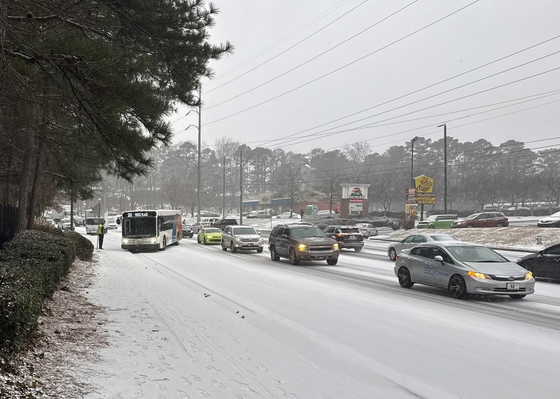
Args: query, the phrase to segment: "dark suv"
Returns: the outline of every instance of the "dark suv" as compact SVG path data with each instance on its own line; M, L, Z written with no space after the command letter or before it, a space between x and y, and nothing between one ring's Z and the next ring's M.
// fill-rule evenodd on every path
M293 265L298 265L301 260L326 260L329 265L337 265L340 250L337 241L326 236L319 228L312 226L294 224L294 225L276 225L269 236L269 248L272 260L277 261L282 257L288 258Z
M508 218L502 213L498 212L484 212L470 215L463 219L460 219L454 222L451 226L453 228L461 228L484 227L507 227L509 224Z
M358 227L350 226L339 226L335 225L333 226L328 226L325 230L325 235L334 239L338 242L340 248L348 248L353 249L357 252L361 251L364 245L363 239L363 235Z
M226 226L234 225L238 225L238 223L236 219L230 218L228 219L220 219L212 223L212 227L216 227L221 229L223 231Z

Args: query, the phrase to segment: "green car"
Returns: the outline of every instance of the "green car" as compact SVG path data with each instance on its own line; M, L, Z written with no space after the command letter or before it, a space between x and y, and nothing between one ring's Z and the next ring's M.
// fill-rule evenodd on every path
M207 227L202 229L198 232L197 239L198 243L211 244L221 244L222 236L222 230L218 228Z
M455 214L445 214L441 215L433 215L429 216L426 220L418 222L417 228L442 229L450 229L453 222L458 220L458 216Z

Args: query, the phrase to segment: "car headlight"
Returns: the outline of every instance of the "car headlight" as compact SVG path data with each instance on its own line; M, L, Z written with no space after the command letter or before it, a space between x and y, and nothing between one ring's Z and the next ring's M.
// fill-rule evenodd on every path
M525 276L525 280L529 280L533 277L532 272L528 272Z
M263 237L259 237L258 240L260 242L264 241L264 238Z
M483 279L491 279L491 277L489 275L477 272L471 271L467 271L468 275L474 278Z
M299 244L297 248L299 252L300 251L306 251L308 248L306 244Z
M333 250L339 250L339 245L338 243L334 243L333 246Z

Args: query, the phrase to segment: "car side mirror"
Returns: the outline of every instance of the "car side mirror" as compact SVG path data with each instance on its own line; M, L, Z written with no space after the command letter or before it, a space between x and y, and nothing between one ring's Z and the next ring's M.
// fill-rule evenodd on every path
M444 262L443 257L441 255L437 255L434 257L434 261L441 262L443 264Z

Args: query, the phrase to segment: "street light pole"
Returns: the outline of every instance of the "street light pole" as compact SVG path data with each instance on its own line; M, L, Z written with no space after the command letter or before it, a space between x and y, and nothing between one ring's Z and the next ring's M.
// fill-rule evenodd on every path
M201 216L201 205L200 201L201 179L201 109L202 105L201 90L201 84L199 84L199 94L198 117L198 142L197 165L197 222L200 226Z
M414 182L414 165L413 161L414 157L414 142L418 140L418 137L414 137L411 141L411 186L409 187L413 188L415 187Z
M444 129L444 213L447 214L447 138L446 129L446 125L445 123L438 126L439 127L443 127Z

